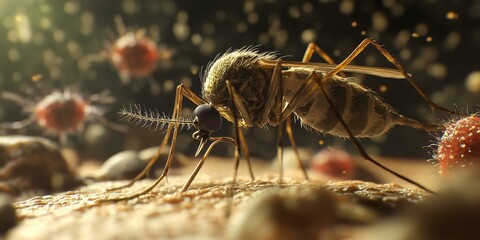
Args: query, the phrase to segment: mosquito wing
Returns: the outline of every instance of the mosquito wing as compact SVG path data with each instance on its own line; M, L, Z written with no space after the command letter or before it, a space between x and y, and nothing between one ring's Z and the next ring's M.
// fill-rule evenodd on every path
M400 79L404 79L405 77L399 70L390 68L374 67L366 66L348 65L341 71L343 72L358 73L365 74L387 78ZM310 68L321 71L325 72L330 70L337 66L336 64L320 63L310 63L312 62L307 63L294 61L282 61L282 67L295 67ZM261 59L260 64L267 66L274 67L277 61L273 60L269 60Z

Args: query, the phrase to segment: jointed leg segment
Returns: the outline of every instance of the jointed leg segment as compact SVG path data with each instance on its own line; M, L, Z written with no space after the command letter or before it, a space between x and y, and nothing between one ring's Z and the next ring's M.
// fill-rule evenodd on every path
M123 197L106 199L105 201L116 201L132 199L138 197L147 193L160 183L163 179L167 178L168 174L174 154L178 133L178 123L170 123L163 141L159 148L156 155L151 159L143 171L139 174L128 184L116 188L108 189L111 190L115 190L131 186L134 183L145 176L159 158L162 151L172 136L171 144L167 160L161 176L149 187L139 192ZM177 88L174 108L172 118L177 119L179 118L182 111L183 97L186 97L194 103L198 105L206 103L206 102L196 95L189 89L180 84ZM228 142L232 144L237 148L237 142L231 138L225 137L212 137L208 139L213 142L206 151L202 158L187 182L182 189L182 191L186 191L205 161L213 147L220 142Z
M326 92L324 85L344 68L362 51L370 44L374 45L389 61L393 63L402 74L432 108L437 108L452 113L456 113L441 107L432 102L413 80L403 67L384 49L378 44L369 39L365 39L347 58L335 67L321 76L314 72L310 74L302 85L297 91L294 96L284 110L282 115L285 117L289 116L298 106L297 105L314 94L319 89L320 89L340 122L347 132L350 138L362 156L367 160L398 177L427 191L431 193L434 192L420 184L402 175L397 173L376 161L369 156L356 138L352 133L348 126L343 119L341 115L335 107L333 102ZM417 124L413 127L423 127L427 130L431 129L431 126L427 125ZM309 60L310 56L307 49L304 60Z
M334 68L330 71L326 73L321 82L324 83L330 80L333 76L337 74L357 57L368 45L372 45L389 61L400 71L405 78L415 89L429 106L433 109L439 109L446 112L458 115L456 112L442 107L433 102L423 91L416 83L413 79L407 72L405 68L384 48L379 44L371 39L366 38L355 48L349 56Z
M362 146L358 140L353 134L343 119L341 115L335 107L334 103L328 95L323 85L319 83L319 87L326 99L332 110L335 114L340 122L347 132L351 141L352 141L357 149L364 159L369 161L383 169L388 172L403 180L412 184L430 193L435 194L435 192L420 184L394 171L373 159L368 154ZM322 81L320 79L318 82Z

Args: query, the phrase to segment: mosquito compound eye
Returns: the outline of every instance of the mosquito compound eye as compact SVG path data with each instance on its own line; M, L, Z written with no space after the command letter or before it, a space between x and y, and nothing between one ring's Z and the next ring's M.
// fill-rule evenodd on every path
M204 104L197 106L193 113L197 122L199 130L203 130L209 132L215 132L219 130L221 126L222 122L222 118L219 112L212 106L208 104Z

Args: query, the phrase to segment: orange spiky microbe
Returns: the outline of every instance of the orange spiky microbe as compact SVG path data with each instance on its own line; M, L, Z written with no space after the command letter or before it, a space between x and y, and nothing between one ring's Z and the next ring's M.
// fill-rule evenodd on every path
M440 175L447 176L450 170L454 168L461 168L476 164L476 162L480 160L480 118L477 113L445 124L445 130L443 135L440 140L435 158L439 161L440 171Z
M65 94L56 91L49 95L48 95L35 106L35 115L40 126L52 133L59 133L57 134L74 132L82 127L86 119L89 106L87 102L79 95L73 94Z
M116 68L123 74L127 75L128 78L142 78L150 75L155 70L159 56L157 47L155 42L144 36L138 36L131 32L117 39L111 50L111 59Z

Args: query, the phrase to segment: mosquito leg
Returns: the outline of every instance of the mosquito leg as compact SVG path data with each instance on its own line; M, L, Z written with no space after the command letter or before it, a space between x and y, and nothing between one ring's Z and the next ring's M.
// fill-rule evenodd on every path
M254 180L254 176L249 157L248 146L242 131L241 130L238 125L238 121L237 110L239 111L242 118L245 122L247 127L253 126L252 119L249 114L241 99L241 98L229 81L227 81L227 87L230 95L232 99L232 114L234 118L233 122L236 128L235 132L236 136L236 141L240 144L239 149L240 151L240 148L245 151L244 153L248 166L250 175L253 181ZM236 172L238 167L236 162ZM238 152L239 157L241 152ZM235 173L235 177L236 175L238 173Z
M164 148L167 144L169 140L173 130L175 126L174 124L169 124L164 138L158 149L157 153L151 158L145 168L133 179L128 183L124 185L117 187L107 189L107 191L113 191L121 189L132 186L135 182L141 179L149 173L151 169L158 160L159 159ZM172 118L177 118L178 112L182 110L181 109L177 109L178 107L177 103L182 101L181 100L181 91L180 86L179 86L176 93L175 104ZM170 158L170 153L169 156Z
M232 100L232 104L235 109L240 113L240 115L245 122L247 126L248 127L252 127L253 125L252 119L249 114L242 100L242 99L230 82L228 80L227 87L228 85L228 90ZM232 110L233 112L233 107Z
M158 149L157 153L151 158L146 166L141 173L140 173L133 179L128 183L124 185L106 190L109 191L116 190L132 186L135 182L143 178L150 170L159 159L163 150L169 141L173 130L173 137L171 147L168 158L173 158L172 153L172 149L175 145L172 143L176 143L177 127L173 124L169 124L164 138ZM205 103L205 101L196 95L189 89L183 86L184 85L179 85L176 90L175 104L172 116L174 119L179 117L181 113L183 97L186 97L194 103L198 105ZM168 160L165 168L169 165Z
M331 64L335 64L335 61L322 49L315 43L314 42L310 42L304 54L303 60L301 61L306 63L310 61L314 53L315 53L318 55L328 63ZM343 77L347 77L346 76L344 73L340 72L339 75Z
M278 119L274 119L278 124L277 146L278 146L277 150L279 174L279 182L283 182L283 144L282 140L283 122L284 119L282 115L283 105L283 87L281 81L282 80L281 73L282 66L281 63L281 59L278 59L275 64L268 91L266 101L261 118L260 125L261 126L265 125L269 120L269 115L273 115L278 116Z
M279 175L282 180L283 176L283 147L281 142L282 132L283 130L281 122L284 120L284 116L290 116L293 111L292 111L287 114L282 114L283 104L283 87L281 83L282 78L281 75L281 71L282 67L281 63L281 59L278 59L275 64L275 65L270 83L269 89L267 94L267 98L261 119L260 124L262 126L268 122L268 118L272 113L273 110L273 115L278 115L279 119L274 120L280 124L279 128L278 141L277 140L278 146L277 155L279 158L279 169L280 173ZM297 153L298 151L293 137L293 133L291 127L291 122L287 122L287 133L293 149ZM308 179L304 166L300 164L300 167L305 174L305 178ZM300 158L296 155L298 162L301 162ZM282 103L279 106L278 103Z
M286 130L299 167L302 171L304 175L305 179L309 179L305 168L302 163L301 159L298 152L298 149L295 142L291 125L291 118L289 117L295 108L291 108L296 104L290 105L290 111L283 112L283 116L287 119L286 126ZM334 60L324 51L315 43L311 42L308 46L305 52L303 57L302 62L310 62L311 59L314 53L316 53L328 63L331 64L335 64ZM271 81L273 84L275 79L279 79L281 78L280 74L279 69L281 69L281 62L278 60L276 65L274 69L274 73ZM340 72L339 75L344 76L344 74ZM299 101L294 101L292 98L292 102L297 102ZM266 110L264 114L268 113Z
M163 179L167 178L168 174L174 154L177 140L178 132L179 128L177 123L170 123L168 127L167 132L161 144L157 153L149 162L142 172L138 175L128 184L120 187L109 189L110 190L114 190L124 188L132 185L147 174L155 163L159 158L162 151L171 136L172 136L171 145L162 175L149 187L139 192L126 196L115 198L105 199L100 202L106 202L126 200L133 199L143 195L149 192L159 184ZM191 90L187 88L182 85L178 85L176 90L176 94L173 113L171 117L175 119L179 118L182 111L183 97L186 97L193 102L198 105L205 103L206 102L194 94Z
M361 42L347 58L330 70L322 77L320 82L310 74L307 78L305 82L297 91L297 92L284 110L283 116L286 117L296 109L298 104L315 92L319 86L332 79L332 77L336 75L340 72L349 64L370 44L374 45L400 72L404 78L406 78L409 82L417 91L429 105L433 109L439 109L454 114L461 115L458 113L439 106L429 99L427 95L423 92L398 61L394 58L382 47L377 43L372 40L367 38ZM435 128L435 126L418 123L415 123L404 117L398 117L399 123L405 125L430 131ZM314 88L315 82L318 86Z
M316 44L314 42L310 42L305 52L303 57L302 62L310 62L313 55L315 53L318 55L328 63L331 64L335 64L335 61L322 49ZM309 178L307 172L302 162L294 139L293 132L291 125L291 117L287 117L286 128L287 133L299 167L302 171L304 176L307 181ZM343 77L347 76L341 72L338 74Z
M206 159L215 145L221 142L228 142L237 147L237 144L234 139L227 137L220 137L218 138L211 138L209 139L213 141L212 143L208 148L202 158L199 162L189 178L187 182L183 186L181 191L183 192L187 190L195 178L199 171L203 165Z
M287 120L286 125L286 131L293 149L294 153L295 154L298 166L302 171L305 179L308 180L309 180L309 178L306 170L301 160L296 143L294 139L293 133L291 125L291 117L289 117L285 120Z
M353 134L348 126L343 119L341 115L338 111L330 97L328 95L325 89L323 84L319 84L320 89L337 118L341 124L347 132L349 137L354 144L357 149L362 156L362 157L383 169L388 172L403 180L416 186L432 194L435 194L435 192L431 190L417 182L406 177L394 171L375 160L369 156L358 140ZM326 75L322 78L317 82L321 82Z
M402 66L398 60L397 60L389 53L379 44L371 39L366 38L356 47L348 57L330 71L326 73L324 77L322 77L322 82L328 81L330 79L335 75L339 73L342 69L353 61L368 45L372 45L389 61L398 69L405 78L415 89L428 105L433 109L438 109L452 114L459 115L459 113L442 107L433 102L423 91L416 83L411 76L407 73L406 69Z
M284 171L283 166L283 143L282 139L283 127L283 120L279 123L278 127L277 142L277 152L278 160L279 180L278 178L279 183L283 183L283 175Z
M281 70L282 68L281 63L281 59L277 59L270 82L269 88L267 93L267 97L265 103L262 115L260 119L260 124L258 125L263 126L267 124L269 120L268 118L271 113L272 109L274 109L276 103L279 104L277 103L275 98L279 91L280 90L278 90L281 84Z
M283 165L284 160L283 159L283 143L282 139L283 129L283 112L282 112L284 104L283 95L283 85L279 83L278 90L277 99L275 100L280 103L278 113L279 111L279 119L280 119L278 127L278 137L277 135L278 140L277 145L278 146L277 151L277 155L279 159L278 166L279 164L279 183L283 183L283 174L284 172ZM281 78L279 74L275 74L277 78Z
M282 112L283 120L284 120L289 116L297 109L299 104L303 102L310 97L318 90L318 86L315 84L316 82L315 72L311 72L306 78L304 82L299 88L285 108L284 108Z
M237 93L233 87L233 86L229 80L227 80L226 83L229 94L231 98L231 109L233 117L233 122L235 130L235 140L238 144L240 141L240 131L238 123L237 104L237 102L242 105L241 100L236 102L235 99L239 97L235 95ZM236 178L237 178L240 159L241 153L241 148L236 145L235 150L235 165L234 174L232 182L232 185L236 183ZM248 116L242 116L245 120L245 118L249 118L250 120L250 116L246 115Z
M252 181L255 180L255 179L252 167L249 156L249 151L247 143L244 135L242 130L240 128L239 133L239 137L240 143L239 143L241 147L248 165L249 173Z

